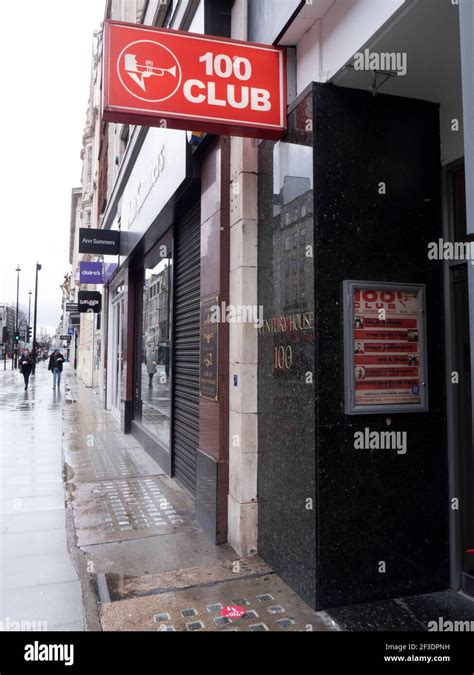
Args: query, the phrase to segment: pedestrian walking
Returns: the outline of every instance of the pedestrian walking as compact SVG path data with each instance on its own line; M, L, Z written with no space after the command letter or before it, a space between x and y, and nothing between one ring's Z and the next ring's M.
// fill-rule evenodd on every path
M51 355L49 360L48 369L52 372L53 376L53 390L56 386L56 382L59 389L64 359L59 350L55 350Z
M29 379L32 369L33 365L33 361L32 357L27 349L25 349L22 354L20 358L20 370L23 376L25 385L24 388L26 391L28 388Z
M153 382L153 377L155 374L157 370L156 363L156 361L152 360L152 354L149 354L149 358L147 359L147 363L146 365L149 378L149 388L153 388L152 380Z

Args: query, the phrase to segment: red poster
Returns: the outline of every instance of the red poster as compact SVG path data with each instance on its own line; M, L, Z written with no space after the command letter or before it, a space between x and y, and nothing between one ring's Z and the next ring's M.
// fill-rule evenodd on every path
M273 139L281 138L286 128L286 69L284 48L197 34L106 20L104 33L103 116L107 121L245 136Z
M353 344L354 358L355 406L377 405L420 404L422 400L422 384L420 380L420 301L418 291L364 289L354 288L354 307Z

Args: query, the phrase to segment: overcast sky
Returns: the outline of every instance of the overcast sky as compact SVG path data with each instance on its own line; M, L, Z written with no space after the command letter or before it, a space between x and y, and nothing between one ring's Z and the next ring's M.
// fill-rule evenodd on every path
M0 302L16 303L16 266L20 264L20 304L28 307L28 290L34 291L35 262L40 261L38 307L38 328L45 327L52 332L56 329L61 313L61 291L59 287L69 269L69 229L71 188L80 185L81 162L79 158L88 97L93 31L99 28L104 16L105 0L24 0L2 3L2 38L0 42L2 101L0 108L1 137L0 274Z

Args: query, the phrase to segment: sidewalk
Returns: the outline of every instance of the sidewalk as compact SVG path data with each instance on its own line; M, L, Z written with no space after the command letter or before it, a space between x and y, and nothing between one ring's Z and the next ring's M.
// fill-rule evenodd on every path
M258 557L240 559L229 545L213 545L194 522L193 502L174 480L169 478L131 435L124 435L112 415L104 410L96 392L85 388L70 370L66 372L66 394L63 410L65 472L69 502L74 514L74 537L81 554L81 578L85 575L95 591L102 630L179 631L271 631L335 630L335 623L323 612L314 612ZM221 608L228 605L241 605L247 610L243 618L231 620L221 616ZM89 617L92 609L86 606Z
M104 410L96 392L81 385L67 364L59 392L52 390L51 376L41 363L26 393L19 372L0 369L0 454L1 459L0 542L0 630L229 631L427 630L431 620L473 621L474 600L449 590L314 612L257 556L240 559L229 545L214 546L194 522L193 502L130 435L124 435L112 415ZM240 619L227 619L220 614L223 606L242 605L247 613Z
M24 391L23 379L18 370L0 370L0 455L1 459L0 546L0 630L83 630L83 608L80 583L67 549L66 508L62 469L62 422L61 415L63 390L53 391L51 379L45 364L37 365L36 375L31 377L29 391Z

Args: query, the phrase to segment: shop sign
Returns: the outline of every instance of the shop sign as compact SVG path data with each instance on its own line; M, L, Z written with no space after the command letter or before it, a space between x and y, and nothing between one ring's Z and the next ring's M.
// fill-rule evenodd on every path
M374 282L344 281L345 313L344 327L345 355L346 414L426 411L428 407L426 353L425 308L425 290L423 285L401 284L378 284Z
M119 250L120 231L115 230L108 230L88 228L80 228L79 233L79 253L87 253L101 255L119 255Z
M123 231L129 231L142 234L146 231L185 179L186 175L186 134L182 131L154 128L149 130L144 141L122 195L121 202L121 227Z
M280 139L286 129L286 72L285 51L283 47L253 43L212 36L106 20L104 32L103 116L106 121L224 134L272 139Z
M78 297L79 313L84 313L88 312L99 313L101 310L101 293L97 291L78 291Z
M201 320L201 328L200 333L201 337L200 352L200 397L207 398L216 401L218 400L218 324L213 318L214 312L214 308L219 305L219 295L213 295L201 300L201 308L200 312Z
M87 284L103 284L103 263L99 262L94 262L80 261L80 283Z
M104 263L103 266L103 282L104 284L108 283L108 282L117 268L118 267L117 263Z

